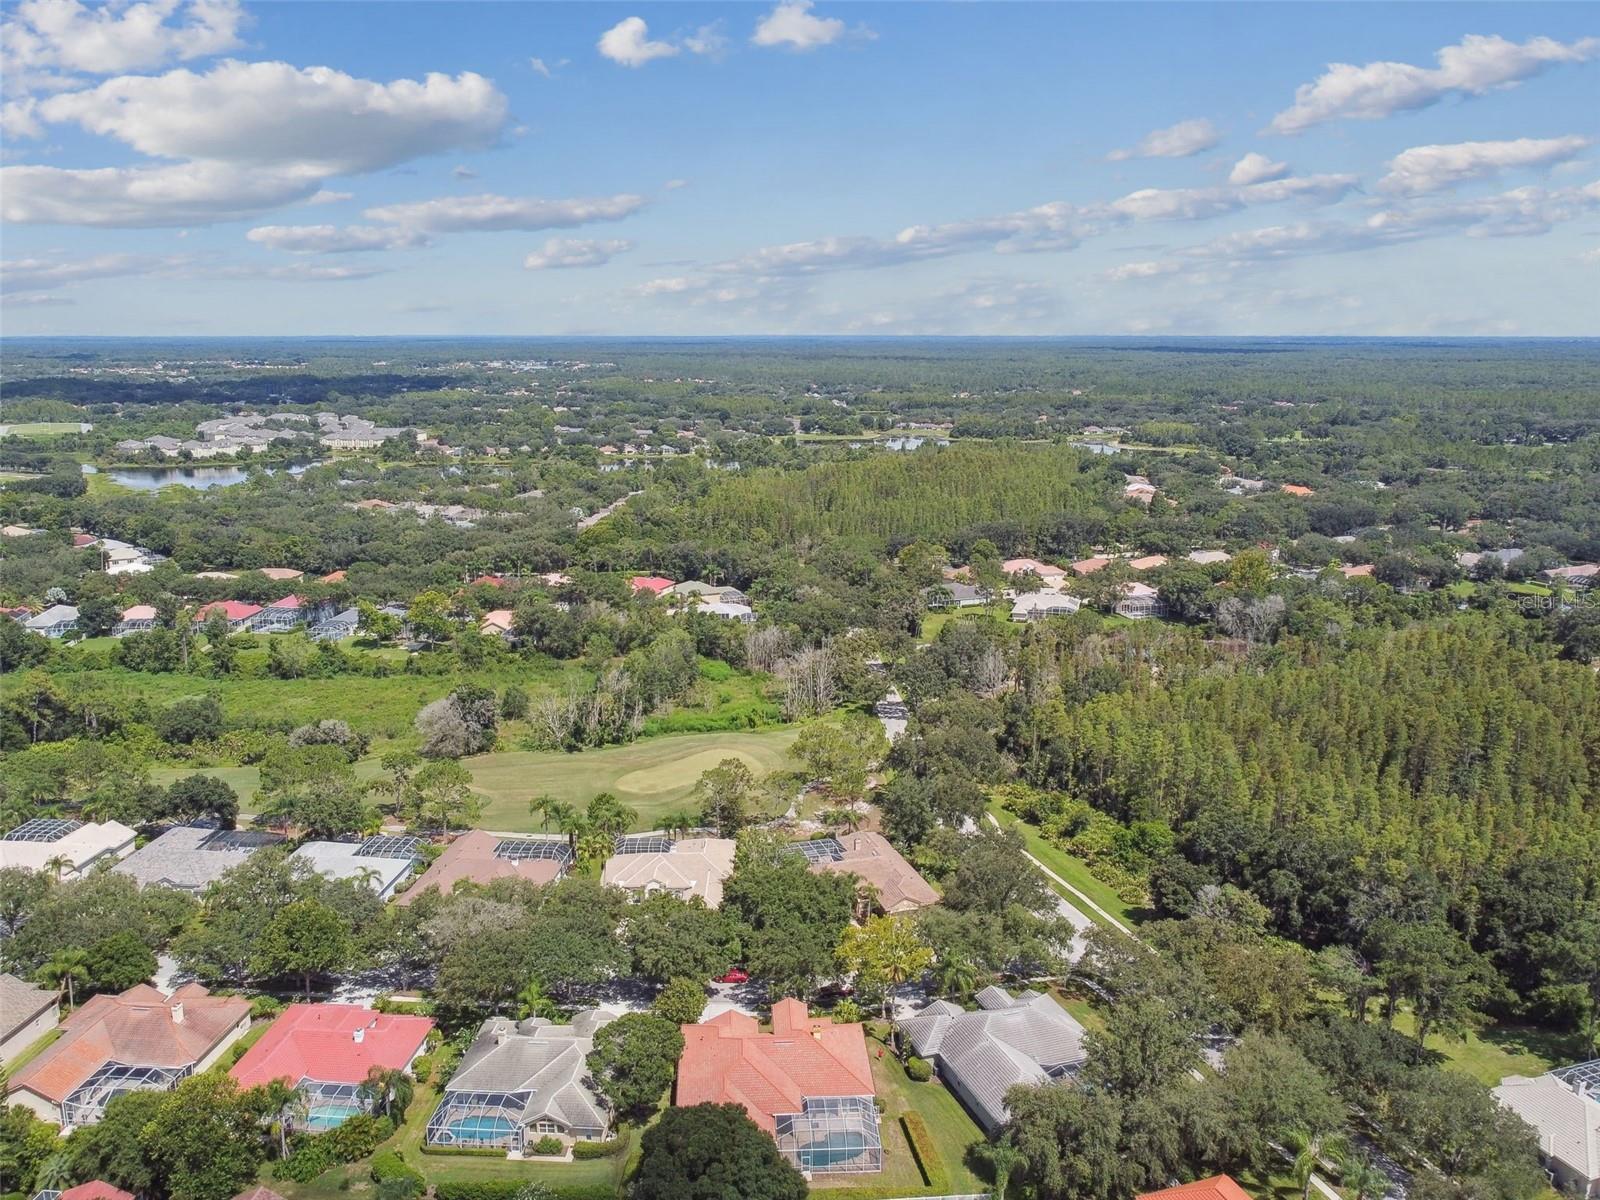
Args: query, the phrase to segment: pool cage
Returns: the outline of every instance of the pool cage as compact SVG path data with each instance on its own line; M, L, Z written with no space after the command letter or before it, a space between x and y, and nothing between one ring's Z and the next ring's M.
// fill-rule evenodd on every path
M429 1121L425 1136L427 1145L498 1148L519 1153L523 1148L524 1140L523 1114L533 1092L447 1091Z
M339 1126L351 1117L371 1110L373 1098L367 1094L364 1084L316 1081L307 1079L301 1081L299 1087L305 1098L304 1128L309 1132L322 1132Z
M101 1118L107 1105L118 1096L131 1091L167 1091L191 1072L189 1067L168 1068L149 1066L132 1066L111 1062L102 1066L65 1098L61 1105L62 1124L74 1127L95 1122Z
M871 1096L841 1096L837 1097L805 1097L799 1114L778 1114L775 1118L775 1140L782 1156L801 1170L816 1173L868 1173L882 1171L883 1155L878 1112Z

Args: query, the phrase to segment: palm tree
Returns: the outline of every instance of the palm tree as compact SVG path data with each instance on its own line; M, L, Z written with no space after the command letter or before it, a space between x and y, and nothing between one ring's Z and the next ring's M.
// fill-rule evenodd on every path
M376 891L382 879L382 874L376 867L364 866L357 869L353 877L357 882Z
M666 815L661 821L661 826L664 832L675 838L697 827L698 819L694 814L686 810L678 810Z
M276 1125L280 1160L289 1156L288 1138L289 1133L295 1119L307 1113L309 1102L306 1093L301 1089L290 1085L280 1077L260 1086L262 1112Z
M72 1153L65 1149L60 1149L46 1156L37 1168L34 1186L37 1191L62 1191L72 1185Z
M37 972L37 977L40 982L58 987L58 1000L64 992L70 1006L75 1007L75 982L88 982L89 976L87 968L88 956L86 951L76 948L66 948L56 952Z
M934 979L941 995L963 999L969 996L976 990L979 978L977 969L970 959L955 955L947 955L939 960L934 967Z
M615 844L615 839L613 835L603 830L586 828L579 837L577 843L577 856L581 862L602 862L612 854Z
M1342 1165L1340 1182L1345 1190L1352 1195L1353 1200L1381 1200L1386 1196L1390 1182L1389 1178L1369 1157L1349 1157Z
M1293 1132L1286 1140L1295 1155L1291 1169L1291 1177L1297 1186L1301 1187L1303 1200L1309 1200L1313 1177L1320 1163L1325 1159L1343 1160L1349 1156L1349 1147L1343 1136L1337 1133L1317 1132L1301 1129Z
M397 1113L403 1114L414 1096L414 1085L404 1070L373 1066L359 1090L362 1097L367 1100L371 1111L391 1116Z
M567 836L569 848L575 849L578 835L586 830L586 822L583 814L570 804L559 802L551 806L550 817L559 832Z
M65 872L74 865L72 861L67 855L57 854L47 859L44 865L45 870L52 872L58 882L62 880Z
M540 816L541 832L547 832L551 821L555 816L561 803L546 793L529 798L528 807L530 815Z

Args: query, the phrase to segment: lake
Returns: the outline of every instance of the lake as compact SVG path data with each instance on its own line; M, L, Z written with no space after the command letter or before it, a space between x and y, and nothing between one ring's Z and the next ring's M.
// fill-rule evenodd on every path
M85 465L85 474L102 474L119 485L138 491L155 491L165 487L178 486L201 490L234 486L248 479L248 470L242 465L218 465L163 467L120 467L100 469ZM286 469L290 475L298 475L320 462L292 464ZM277 468L266 468L268 474L276 473Z

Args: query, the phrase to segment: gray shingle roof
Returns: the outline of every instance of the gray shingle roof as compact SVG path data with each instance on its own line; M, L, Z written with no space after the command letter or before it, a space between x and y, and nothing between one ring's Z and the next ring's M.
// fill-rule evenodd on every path
M201 826L179 826L170 829L117 864L113 870L133 876L142 886L161 885L192 891L202 890L228 870L243 863L260 848L283 841L280 835L250 831L222 831Z
M967 1099L986 1128L993 1129L1006 1121L1004 1099L1007 1089L1018 1084L1037 1084L1075 1072L1085 1059L1083 1027L1049 996L1026 990L1015 999L998 987L987 987L977 995L980 1010L970 1013L947 1001L935 1001L901 1026L917 1054L935 1063L940 1073Z
M11 974L0 974L0 1042L5 1040L30 1023L42 1012L58 1003L57 992L35 986Z
M1541 1152L1565 1165L1580 1178L1591 1185L1600 1178L1600 1100L1590 1093L1582 1093L1552 1072L1533 1078L1518 1076L1507 1077L1492 1091L1497 1100L1533 1127L1537 1134Z
M604 1010L586 1010L575 1015L571 1025L555 1026L536 1018L519 1022L495 1017L484 1023L445 1091L531 1092L521 1117L524 1126L545 1118L557 1121L567 1128L605 1129L610 1117L590 1081L586 1060L593 1047L593 1034L618 1015Z

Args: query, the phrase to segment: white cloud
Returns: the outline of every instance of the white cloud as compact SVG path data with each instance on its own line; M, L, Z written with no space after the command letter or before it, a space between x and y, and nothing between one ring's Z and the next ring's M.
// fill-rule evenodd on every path
M647 281L631 289L632 294L647 298L665 295L680 294L690 291L695 285L694 281L684 277L667 277Z
M1587 137L1573 135L1557 138L1478 142L1420 146L1405 150L1390 161L1388 174L1379 181L1379 189L1406 195L1417 195L1448 188L1463 182L1494 177L1509 169L1549 166L1572 159L1593 143Z
M556 72L567 65L570 60L564 58L551 63L539 57L530 57L529 66L534 72L547 79L554 78Z
M63 259L55 257L0 261L0 283L6 293L25 293L52 289L92 279L151 273L171 268L188 260L179 258L128 254L106 254L83 259Z
M12 84L55 86L46 78L53 73L105 75L156 68L170 63L223 53L240 45L239 31L246 17L237 0L191 0L186 5L173 0L152 0L129 4L106 4L91 8L72 0L22 0L0 27L0 64Z
M1214 146L1221 140L1221 133L1208 118L1195 118L1149 133L1133 148L1113 150L1107 157L1109 161L1123 161L1136 158L1179 158L1191 156Z
M644 197L627 193L608 197L556 200L483 194L380 206L365 210L365 216L374 221L428 232L495 231L515 230L526 231L572 227L594 222L621 220L639 211L648 204Z
M808 51L832 44L846 35L846 25L841 19L816 17L812 12L813 0L781 0L774 9L759 21L751 38L753 44L763 47L786 47L798 51ZM871 37L871 32L862 27L858 32L860 36Z
M430 245L430 240L425 234L410 230L372 226L336 226L327 224L302 226L260 226L247 231L246 238L250 241L273 249L296 253L314 253L319 254L421 248Z
M32 307L31 308L72 306L77 302L67 297L37 293L25 293L15 294L7 293L0 296L0 305L9 308Z
M1173 260L1153 260L1126 263L1102 272L1100 277L1107 282L1121 282L1154 278L1177 273L1183 270L1183 264Z
M531 270L596 267L603 265L617 255L632 250L633 243L623 239L595 240L552 238L546 241L540 250L530 254L524 259L524 268Z
M316 195L320 179L292 171L249 170L225 163L192 162L172 165L75 170L36 165L0 166L0 214L6 221L114 227L157 227L199 225L251 216Z
M1256 152L1249 152L1234 164L1227 181L1234 186L1243 186L1280 179L1287 175L1290 169L1287 163L1273 161L1266 156Z
M297 68L282 62L247 63L229 60L200 75L183 68L157 76L121 76L87 90L58 95L39 102L36 113L48 122L72 122L91 132L115 138L148 155L235 163L257 167L291 167L323 175L379 170L426 154L491 145L506 123L507 100L488 79L469 71L455 77L434 73L421 81L405 79L380 84L325 67Z
M679 47L667 42L649 40L647 23L641 17L633 16L624 19L601 35L597 43L597 49L602 56L627 67L636 68L656 59L672 57L680 53Z
M1428 107L1451 95L1480 96L1493 90L1512 87L1560 63L1584 62L1600 54L1600 38L1585 38L1568 44L1540 36L1519 44L1497 36L1468 35L1460 42L1437 51L1438 68L1429 69L1405 63L1380 61L1359 66L1333 62L1317 80L1297 88L1293 106L1275 115L1269 127L1276 133L1293 134L1334 119L1381 119L1399 112Z
M715 21L701 27L683 39L684 48L694 54L715 59L721 59L728 51L729 40L723 32L721 21Z
M353 193L326 189L320 189L307 199L306 203L310 205L317 205L341 202L353 199Z
M681 178L668 179L662 186L664 190L676 190L688 186L688 181Z
M1219 216L1258 204L1275 203L1296 199L1328 204L1341 199L1357 186L1358 180L1355 175L1319 175L1278 179L1249 185L1183 189L1140 189L1112 202L1085 210L1092 215L1108 214L1115 219L1141 220L1195 220Z
M260 279L285 282L306 283L355 281L370 278L386 272L386 268L375 266L334 266L314 264L306 262L294 262L280 265L244 264L227 265L201 272L199 277L234 280L243 279Z

